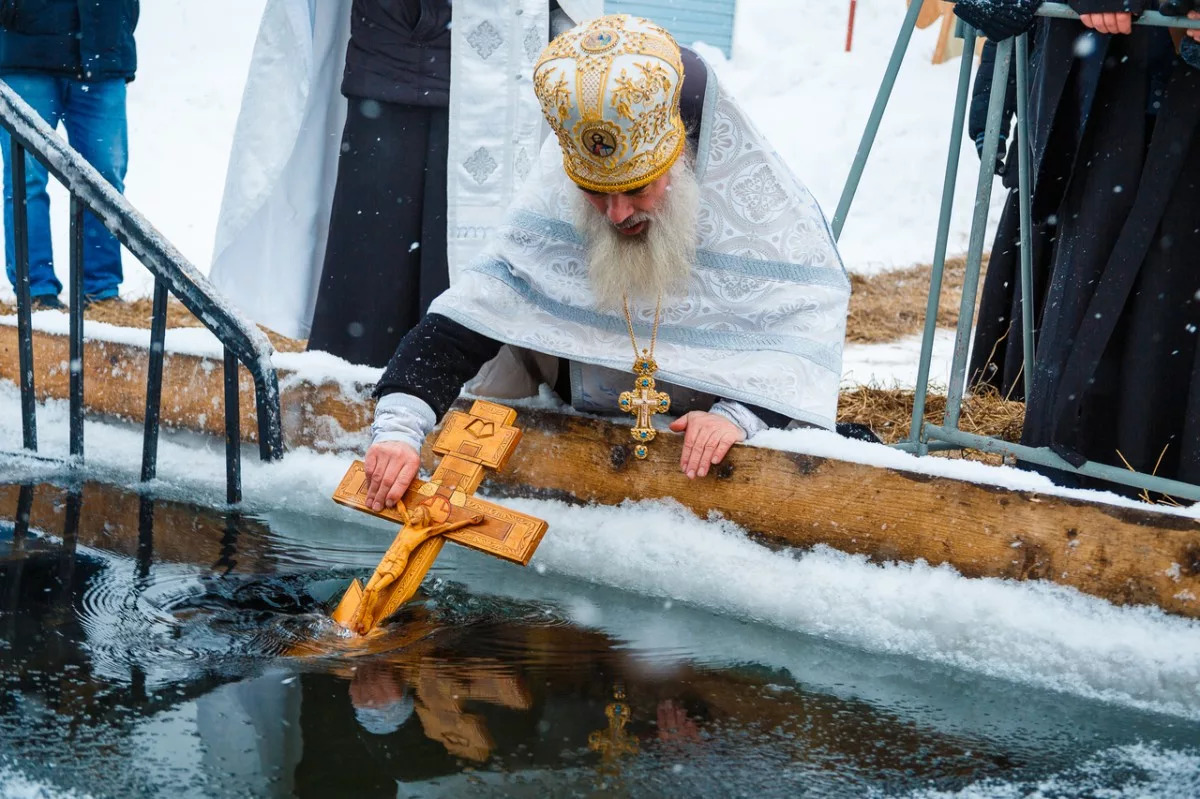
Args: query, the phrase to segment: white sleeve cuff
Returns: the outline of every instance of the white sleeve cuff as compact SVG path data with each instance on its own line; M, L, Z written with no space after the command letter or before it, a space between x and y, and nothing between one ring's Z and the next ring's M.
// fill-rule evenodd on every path
M414 396L401 393L391 393L379 399L376 406L374 420L371 426L372 444L387 441L400 441L408 444L419 452L423 441L436 425L436 416L432 408L424 401Z
M758 433L768 429L768 425L745 406L735 401L722 399L717 401L711 408L710 412L723 417L737 425L744 431L747 441Z

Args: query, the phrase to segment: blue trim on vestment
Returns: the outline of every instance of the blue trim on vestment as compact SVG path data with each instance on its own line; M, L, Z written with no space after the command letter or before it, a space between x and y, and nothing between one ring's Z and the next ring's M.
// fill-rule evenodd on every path
M839 268L825 268L772 260L747 258L701 249L696 252L696 265L703 268L719 270L757 278L841 289L849 289L849 281L839 261ZM519 228L546 237L581 247L585 244L573 224L528 211L522 210L511 213L506 222L507 226ZM836 248L830 247L836 255Z
M771 398L712 383L661 368L655 375L664 381L722 398L757 406L776 412L796 421L813 425L831 431L835 429L835 423L833 419L779 402ZM457 308L439 303L436 308L431 307L431 312L440 314L480 334L509 345L529 349L529 344L503 335ZM630 362L613 359L586 358L577 354L539 345L537 351L555 357L618 370L627 369Z
M738 331L708 331L662 323L658 332L659 339L684 346L700 347L720 351L776 351L799 356L822 368L840 375L841 362L840 353L803 337L792 335L753 333ZM624 319L553 300L535 289L525 280L514 275L504 261L494 258L476 260L468 269L498 280L528 302L560 319L617 334L627 332ZM634 321L635 330L646 336L651 336L650 326L640 321Z

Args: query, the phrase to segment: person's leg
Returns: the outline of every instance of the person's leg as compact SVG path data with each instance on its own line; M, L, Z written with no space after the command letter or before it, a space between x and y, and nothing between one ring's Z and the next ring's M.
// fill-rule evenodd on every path
M119 192L123 192L128 158L128 144L126 110L126 82L120 78L93 82L67 81L67 98L63 113L63 120L70 144ZM119 242L93 213L84 214L84 262L83 291L87 300L100 300L116 296L123 277Z
M28 244L31 292L32 297L56 296L61 292L62 284L54 274L51 244L49 198L46 190L48 177L47 170L34 158L27 154L25 160L26 211L28 223ZM62 80L51 76L39 75L10 74L3 77L9 86L29 104L52 128L57 125L62 113ZM15 288L16 276L15 243L13 217L14 187L12 181L11 138L7 132L0 131L0 151L3 157L3 179L5 251L6 274L10 282Z
M426 152L429 115L428 109L349 98L325 259L307 348L329 352L352 362L384 367L402 337L420 318L419 291Z

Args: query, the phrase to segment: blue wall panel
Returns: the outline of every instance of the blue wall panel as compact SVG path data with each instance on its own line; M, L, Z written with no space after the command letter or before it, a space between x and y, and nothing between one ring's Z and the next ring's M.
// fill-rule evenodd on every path
M727 56L731 55L732 40L736 0L605 0L605 13L626 13L647 18L663 26L683 45L689 45L697 41L703 41L723 51Z

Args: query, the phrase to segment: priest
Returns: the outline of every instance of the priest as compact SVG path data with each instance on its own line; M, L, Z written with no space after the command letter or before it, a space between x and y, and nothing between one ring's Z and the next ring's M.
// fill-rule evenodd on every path
M650 419L664 410L679 414L669 429L685 435L681 467L689 477L703 477L733 445L765 429L798 424L834 429L849 284L825 218L813 197L777 156L698 56L679 47L665 30L644 19L611 14L561 34L542 53L533 72L534 89L553 134L492 248L469 265L430 308L428 317L402 340L376 389L378 401L366 462L370 502L376 509L394 505L418 470L420 444L462 389L499 399L533 395L546 384L575 409L596 413L635 413L634 454L643 457L657 431Z

